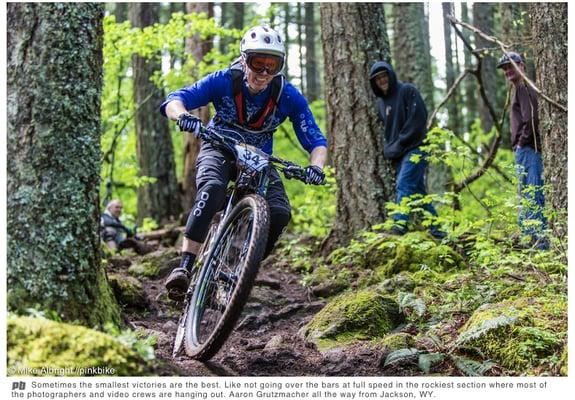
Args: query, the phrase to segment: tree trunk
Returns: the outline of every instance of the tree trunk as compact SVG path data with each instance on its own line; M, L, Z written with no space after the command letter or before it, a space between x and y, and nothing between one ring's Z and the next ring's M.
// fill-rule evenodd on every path
M128 18L128 3L115 3L114 15L117 23L125 22Z
M304 34L304 24L302 10L302 4L297 2L297 20L298 40L299 58L299 62L300 76L299 74L301 91L305 96L307 88L305 86L304 76L305 72L305 68L304 63L305 59L303 54L304 42L303 38Z
M245 10L244 3L240 2L233 3L234 7L233 6L234 11L233 22L233 27L240 30L244 28L244 22Z
M433 110L433 98L434 88L431 69L431 60L429 40L429 31L426 29L424 3L394 3L393 8L394 36L393 61L393 65L399 79L402 81L413 83L419 90L429 111Z
M154 59L148 60L135 54L133 58L134 82L134 102L139 107L136 113L135 120L137 139L137 152L140 176L156 178L155 182L142 185L138 189L138 222L141 223L145 217L150 217L161 223L168 221L171 217L178 216L181 210L178 187L176 177L173 147L167 119L161 117L158 112L158 106L164 99L163 91L150 80L154 73L161 68L160 63ZM129 17L133 26L140 28L152 25L158 21L159 11L159 3L129 3Z
M231 9L231 3L221 2L219 3L221 12L220 15L220 25L225 28L228 28L230 24L229 24ZM229 40L225 38L221 38L219 44L219 49L222 54L226 53Z
M483 53L482 70L481 74L484 88L490 103L495 106L497 91L496 81L495 58L486 50ZM473 19L474 25L484 33L488 35L493 35L493 3L473 3ZM481 120L481 127L485 132L489 132L493 126L493 122L487 106L481 97L478 99L479 109L479 116ZM486 40L479 35L475 35L475 49L487 49L493 47L493 43Z
M102 86L102 46L104 5L95 3L8 3L7 10L8 32L7 76L8 118L7 143L7 266L8 306L11 311L22 312L29 308L55 312L68 322L76 320L88 326L103 326L106 322L119 323L119 308L108 285L104 270L100 263L99 214L100 134L100 98Z
M566 106L568 101L568 69L566 57L568 53L567 34L567 3L534 3L530 6L533 34L534 51L537 80L537 86L547 95L551 98ZM540 129L543 145L542 153L545 171L545 183L551 186L551 190L547 200L549 206L554 210L566 212L568 203L567 189L568 175L567 167L568 131L567 113L539 97ZM560 215L555 222L560 227L562 232L566 232L566 215Z
M456 78L453 60L453 51L451 37L451 25L447 17L453 14L453 3L442 3L445 50L446 85L448 90L454 83ZM462 136L460 124L460 116L458 111L459 107L459 99L456 92L449 101L447 105L448 117L448 128L455 132L458 136Z
M290 3L283 3L284 25L284 29L283 38L285 46L285 57L286 61L283 72L285 76L288 81L290 81L288 59L289 61L289 48L290 44L289 33L289 25L291 21L290 14Z
M192 207L194 203L196 194L196 170L195 166L200 147L200 140L190 134L186 134L184 141L184 165L182 187L182 207L185 212L189 211ZM213 41L211 38L202 40L198 34L193 37L186 39L186 52L192 55L196 62L200 62L203 58L213 48ZM213 17L213 3L186 3L186 9L187 13L206 13L209 17ZM193 111L194 114L201 118L203 123L207 124L210 118L209 106L205 106ZM195 73L191 75L197 77Z
M377 3L320 3L322 41L325 60L325 82L328 120L327 129L330 134L330 153L336 167L336 179L338 184L336 220L325 250L346 242L358 231L383 221L386 216L385 202L394 197L394 172L390 163L383 158L383 127L377 116L374 96L367 75L374 60L389 59L390 51L385 26L385 18L382 5Z
M465 118L465 130L470 133L471 127L478 115L478 107L477 103L478 91L476 79L473 75L468 75L465 79L465 107L466 111ZM472 60L472 56L469 51L464 51L464 61L466 69L475 69ZM463 22L470 23L468 8L466 3L461 3L462 11L462 18ZM461 31L463 36L470 45L472 42L472 38L469 29L464 29Z
M305 27L306 69L306 93L307 99L311 102L317 100L320 96L319 78L316 55L316 42L315 17L315 3L305 3L305 14L304 19Z

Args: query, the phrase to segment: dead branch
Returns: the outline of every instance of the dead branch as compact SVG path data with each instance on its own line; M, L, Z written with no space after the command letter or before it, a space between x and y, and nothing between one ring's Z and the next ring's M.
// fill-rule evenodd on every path
M444 98L440 103L434 110L428 119L427 124L427 130L430 129L437 113L441 107L443 107L454 93L456 88L458 87L460 83L464 78L471 70L465 69L460 75L453 84Z
M185 227L181 226L182 227L167 228L154 231L138 233L138 236L147 241L154 240L160 240L165 238L172 239L177 239L181 232L185 231Z
M427 129L430 129L437 113L441 107L443 107L454 94L456 89L467 74L474 74L480 83L480 87L482 88L482 82L480 78L480 74L478 70L465 69L460 75L453 84L444 98L432 113L427 122ZM486 169L492 166L506 181L511 182L511 180L497 165L492 165L495 154L493 156L488 158L489 162L484 164ZM485 171L479 173L479 171L471 176L472 180L466 183L466 181L456 185L455 188L463 187L480 177ZM481 157L481 154L467 142L454 133L456 137L462 141L465 145L477 155ZM493 117L494 112L485 96L484 98ZM496 128L499 136L500 136L500 130L502 125L502 121ZM493 150L496 151L497 147ZM462 189L456 191L458 192Z
M477 28L473 26L462 21L457 20L454 16L450 15L448 18L454 27L457 24L461 26L471 30L486 40L491 42L497 44L504 54L507 54L509 46L505 44L499 40L494 36L490 36L486 34ZM546 95L531 81L511 58L509 60L513 66L527 84L536 91L538 95L564 112L568 111L567 107L557 102L550 98Z

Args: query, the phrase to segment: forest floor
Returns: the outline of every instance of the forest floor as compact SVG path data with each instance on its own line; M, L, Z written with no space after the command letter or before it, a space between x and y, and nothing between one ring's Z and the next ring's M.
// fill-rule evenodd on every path
M173 345L183 304L169 301L163 282L174 264L180 263L174 240L145 256L125 253L111 257L107 262L108 276L123 310L125 323L143 338L154 338L155 361L152 373L161 376L407 376L424 375L426 354L434 355L433 373L441 376L482 375L565 375L567 355L566 340L566 263L558 256L533 250L511 251L508 256L501 255L496 263L470 266L452 247L437 243L423 232L414 232L400 238L374 233L332 253L329 258L329 267L314 258L305 238L287 240L277 252L263 261L247 302L234 329L221 349L208 363L191 360L184 352L172 358ZM351 341L334 341L329 346L310 335L308 323L329 303L331 313L334 302L334 293L345 292L364 296L366 292L359 283L372 286L374 278L381 293L394 293L405 320L399 321L385 337L371 334ZM487 345L497 349L507 349L510 344L522 348L537 346L543 350L535 359L529 351L521 356L522 368L516 369L505 353L495 352L489 357L479 353ZM473 328L466 327L471 320L500 330L502 336L492 335L483 342L474 339ZM371 265L393 266L397 264L406 269L387 279L379 278ZM335 322L326 329L337 329L338 323L347 326L354 317L343 311L339 314L328 314ZM122 289L128 293L139 292L129 301L123 301L117 281L132 282L132 289ZM508 325L529 333L507 342ZM516 309L524 310L524 318L515 317ZM369 314L361 314L360 321L371 321ZM321 352L312 341L322 344ZM363 310L356 302L353 310ZM529 332L539 332L535 340ZM413 351L424 356L412 357ZM416 272L408 272L415 264ZM471 346L464 341L473 339Z
M314 346L300 337L297 333L325 304L300 283L301 276L291 272L290 268L272 255L262 262L254 287L234 330L220 351L208 362L198 362L187 357L184 353L172 359L173 344L176 332L180 309L167 298L164 286L164 277L154 279L140 278L149 303L145 310L125 310L125 317L131 327L156 336L155 354L159 365L157 373L161 375L202 376L357 376L402 375L401 370L391 371L387 367L385 373L382 368L384 357L381 349L367 344L320 352Z

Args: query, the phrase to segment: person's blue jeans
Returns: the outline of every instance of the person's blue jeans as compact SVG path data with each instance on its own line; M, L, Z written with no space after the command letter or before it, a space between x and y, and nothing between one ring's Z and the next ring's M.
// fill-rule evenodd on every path
M514 153L518 176L521 205L518 222L524 235L530 235L538 248L545 249L549 247L544 232L547 228L546 218L543 214L544 204L545 203L543 191L543 165L540 153L529 147L522 147L516 149Z
M425 153L418 148L415 148L407 153L401 158L397 172L396 187L396 203L400 204L403 198L418 194L424 197L427 193L425 183L425 173L428 163L425 156ZM409 219L409 214L395 214L393 217L396 229L403 231L407 230L407 223ZM431 203L427 203L421 207L433 216L438 215L435 209ZM441 237L446 236L436 226L432 225L431 232L434 236ZM417 162L412 161L411 156L418 153L421 156Z

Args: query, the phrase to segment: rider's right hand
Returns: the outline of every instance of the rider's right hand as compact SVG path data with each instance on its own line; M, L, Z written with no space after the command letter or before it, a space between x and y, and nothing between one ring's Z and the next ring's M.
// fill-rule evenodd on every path
M201 121L198 117L186 112L179 115L176 122L181 131L192 132L197 138L200 132L201 126Z

